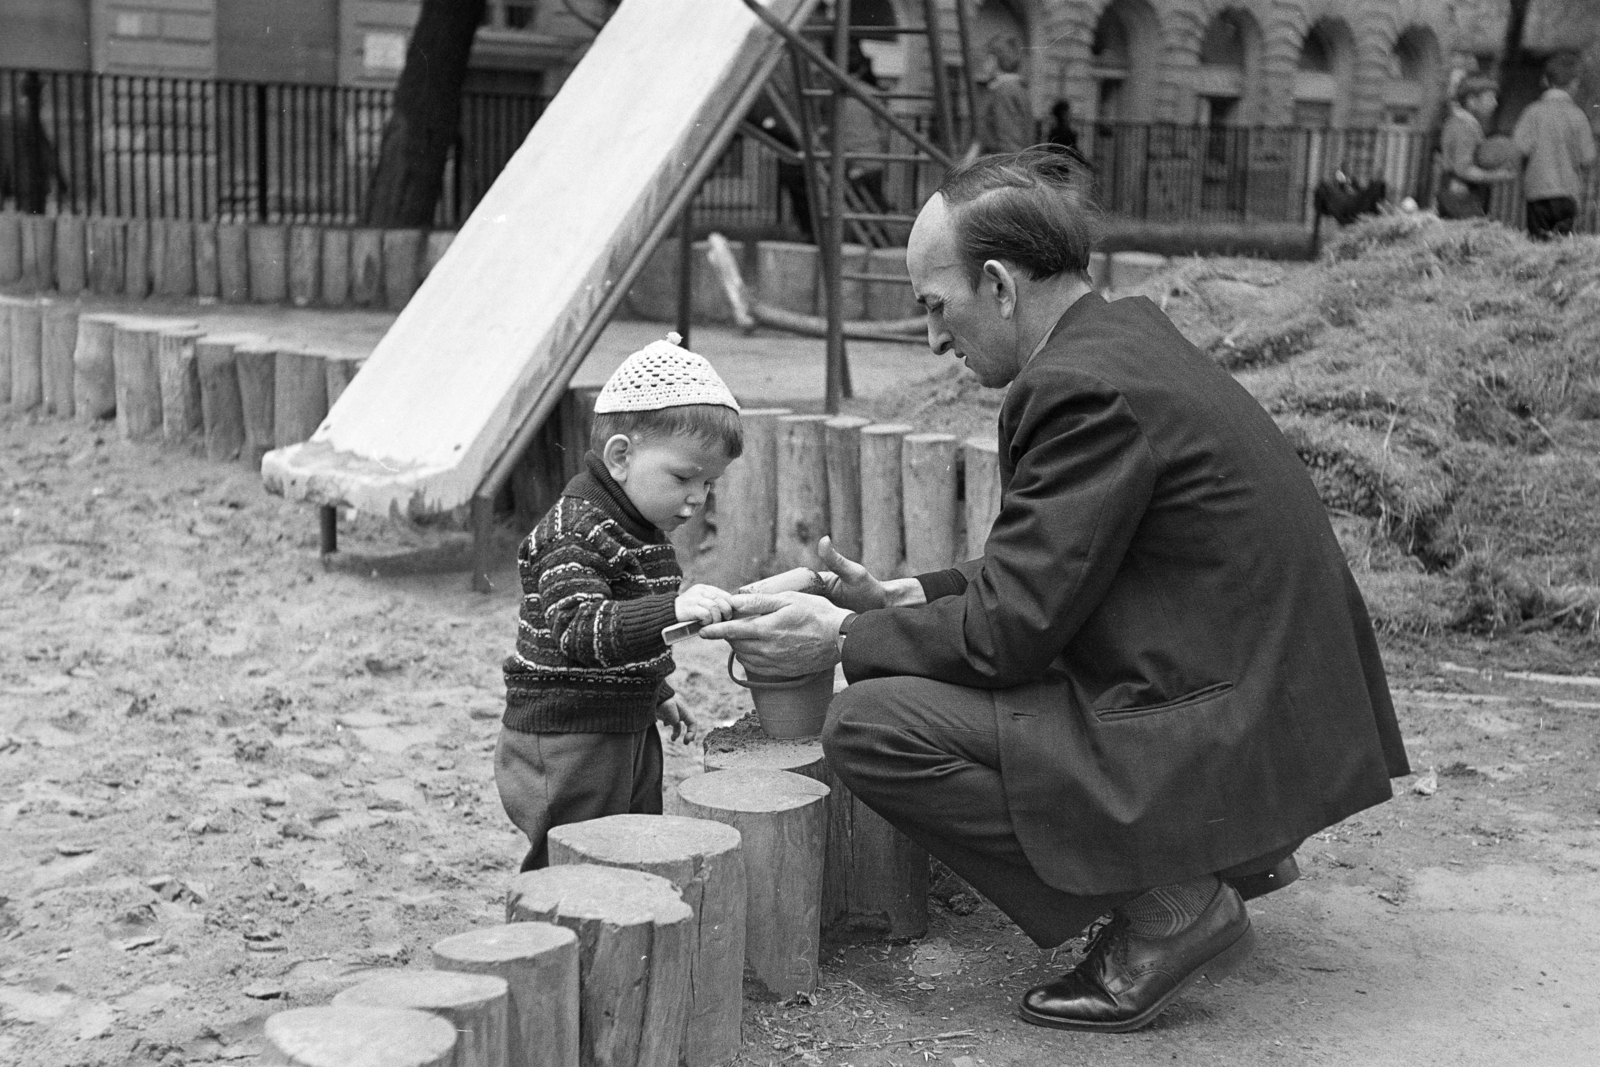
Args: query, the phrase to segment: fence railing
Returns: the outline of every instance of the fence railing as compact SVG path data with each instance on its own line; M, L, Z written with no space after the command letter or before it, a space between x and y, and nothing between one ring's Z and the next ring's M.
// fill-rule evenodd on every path
M337 224L361 222L394 91L343 86L265 83L48 71L0 70L0 202L23 211L179 219L283 221ZM459 135L451 150L434 223L452 227L465 218L526 136L546 104L541 97L470 93L463 95Z

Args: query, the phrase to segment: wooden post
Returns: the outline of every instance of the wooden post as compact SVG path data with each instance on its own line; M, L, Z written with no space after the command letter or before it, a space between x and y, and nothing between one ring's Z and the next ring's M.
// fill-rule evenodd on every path
M833 775L818 741L773 740L765 736L752 713L729 727L712 730L705 742L706 771L751 770L783 770L814 779L831 789L825 804L827 827L822 892L822 921L824 928L840 927L876 930L894 938L919 936L927 930L928 854L860 801Z
M963 446L965 478L965 524L966 530L965 559L981 558L991 528L1000 511L1001 493L997 442L993 437L983 438L974 437L966 440Z
M218 231L216 223L203 222L194 224L194 259L195 295L201 303L214 302L219 296L218 251Z
M713 518L717 536L712 573L707 580L725 589L733 589L764 574L773 556L776 526L777 420L792 413L788 408L746 409L740 415L744 439L742 456L730 464L714 490Z
M75 411L74 394L74 356L78 327L79 311L75 305L49 302L45 305L42 332L44 405L47 412L63 417L72 417Z
M403 308L417 289L421 276L423 249L423 232L415 229L390 229L382 232L383 286L385 307L397 311Z
M133 218L125 221L126 237L123 264L122 294L134 299L144 300L151 292L151 221L144 218Z
M426 1012L399 1008L342 1005L292 1009L274 1014L266 1020L263 1033L264 1062L289 1067L351 1067L358 1064L373 1067L450 1067L456 1040L455 1030L446 1020Z
M747 881L738 832L715 821L671 816L621 814L555 827L548 834L551 866L586 864L623 868L663 877L679 891L694 913L690 970L690 992L681 1053L683 1067L708 1067L731 1060L739 1051L745 945Z
M303 349L286 347L279 349L276 356L274 383L274 445L282 447L307 440L318 428L328 411L327 379L323 356Z
M242 303L250 300L250 264L246 223L226 222L217 225L217 243L218 253L217 264L219 296L222 301L230 303Z
M76 343L74 350L74 381L73 390L75 414L78 418L91 421L113 417L116 410L114 355L114 341L117 325L124 316L104 313L82 315L79 319Z
M902 441L912 428L903 424L877 424L860 430L861 473L862 548L860 562L878 579L887 579L899 575L904 557L904 520L901 473Z
M327 405L330 411L358 372L362 361L351 358L329 357L324 362Z
M521 922L476 929L444 939L432 945L433 966L444 970L494 975L506 980L509 990L507 1017L508 1067L578 1067L580 1023L579 945L576 934L570 929L542 922Z
M671 882L654 875L618 868L581 864L549 867L516 876L507 899L507 922L539 921L556 923L575 932L583 948L580 957L580 1062L587 1067L677 1067L688 1002L694 913Z
M162 235L160 257L155 260L157 271L155 291L158 295L173 297L192 297L196 295L195 252L195 224L180 219L154 223Z
M716 772L687 778L678 787L685 815L724 823L738 831L747 874L745 963L752 976L779 999L814 991L817 984L828 787L813 779L785 771L745 770Z
M187 325L162 328L157 336L157 360L160 381L163 437L166 441L176 443L186 441L203 432L203 412L200 380L196 353L197 341L204 331Z
M199 339L195 347L201 394L201 405L206 457L215 461L232 461L240 456L245 440L244 418L235 361L234 348L242 339L208 335Z
M91 291L100 295L120 294L123 289L126 254L126 220L110 218L95 218L90 220L86 234L89 283Z
M243 417L244 443L240 453L240 461L250 469L259 470L262 457L275 446L275 374L277 351L275 346L263 339L242 341L234 347L234 357Z
M359 228L352 231L350 237L350 303L360 307L379 307L383 290L382 230L367 228Z
M455 238L455 231L447 230L434 230L427 234L422 273L424 278L428 275L442 258Z
M9 401L15 411L23 411L38 408L43 403L42 312L39 301L35 299L19 301L11 305L10 322L10 382Z
M456 1035L451 1067L507 1067L508 1031L508 984L505 979L494 975L445 970L406 969L375 974L335 995L333 1006L408 1008L427 1012L450 1022Z
M23 283L36 291L51 291L55 289L56 281L55 252L55 221L53 217L40 215L29 215L23 219Z
M20 214L13 211L0 211L0 285L10 284L18 281L22 276L22 223Z
M12 309L22 303L23 299L6 296L0 293L0 406L9 405L11 401L12 381L12 362L11 349L13 344L11 330Z
M56 218L55 243L56 289L64 295L75 295L84 291L88 283L87 266L86 221L81 215L63 215Z
M283 224L252 224L247 227L247 241L249 272L249 297L253 303L282 303L288 299L288 227Z
M861 429L870 423L869 419L856 416L838 416L825 423L825 450L827 470L830 534L835 549L853 561L860 561L862 540L861 469Z
M160 434L162 427L161 384L158 361L159 320L129 316L115 326L113 349L117 425L119 433L125 440L135 440Z
M957 486L955 463L957 441L953 435L938 433L916 433L904 437L902 459L902 483L907 571L912 575L949 568L955 561Z
M316 300L320 289L320 276L322 235L318 228L310 226L294 226L289 233L288 262L288 292L291 303L298 307L308 306Z
M343 307L350 301L351 277L351 232L346 228L329 228L322 231L322 240L320 290L322 304L329 307Z
M829 528L828 488L825 449L825 425L828 415L792 415L780 417L777 430L777 513L775 560L776 567L817 566L816 542Z

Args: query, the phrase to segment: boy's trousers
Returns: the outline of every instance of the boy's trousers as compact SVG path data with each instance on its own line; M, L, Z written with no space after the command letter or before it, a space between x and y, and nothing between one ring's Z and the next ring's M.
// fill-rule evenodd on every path
M503 806L514 824L528 836L531 846L521 866L523 872L548 866L547 832L553 827L616 814L662 814L662 745L655 724L635 733L527 733L502 728L495 757L495 780Z

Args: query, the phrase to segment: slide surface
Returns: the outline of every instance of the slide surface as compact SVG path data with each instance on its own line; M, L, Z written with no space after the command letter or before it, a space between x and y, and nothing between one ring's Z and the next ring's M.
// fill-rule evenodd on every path
M270 452L261 465L266 487L291 499L420 517L466 504L524 423L552 407L596 336L597 319L615 304L608 297L672 221L665 214L730 128L729 117L778 55L779 37L738 0L628 0L617 10L438 263L309 441ZM812 0L763 0L769 11L788 21Z

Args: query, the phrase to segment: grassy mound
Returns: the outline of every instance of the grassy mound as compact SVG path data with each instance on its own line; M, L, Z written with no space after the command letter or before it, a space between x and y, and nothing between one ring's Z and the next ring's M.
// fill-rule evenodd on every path
M1157 301L1193 342L1237 376L1275 417L1311 472L1383 626L1414 631L1445 627L1483 632L1559 628L1595 634L1600 625L1600 239L1582 238L1541 245L1491 222L1445 222L1422 216L1387 216L1336 233L1318 264L1298 266L1234 259L1188 259L1132 291ZM966 434L992 434L999 398L954 369L922 390L862 407L868 414Z

